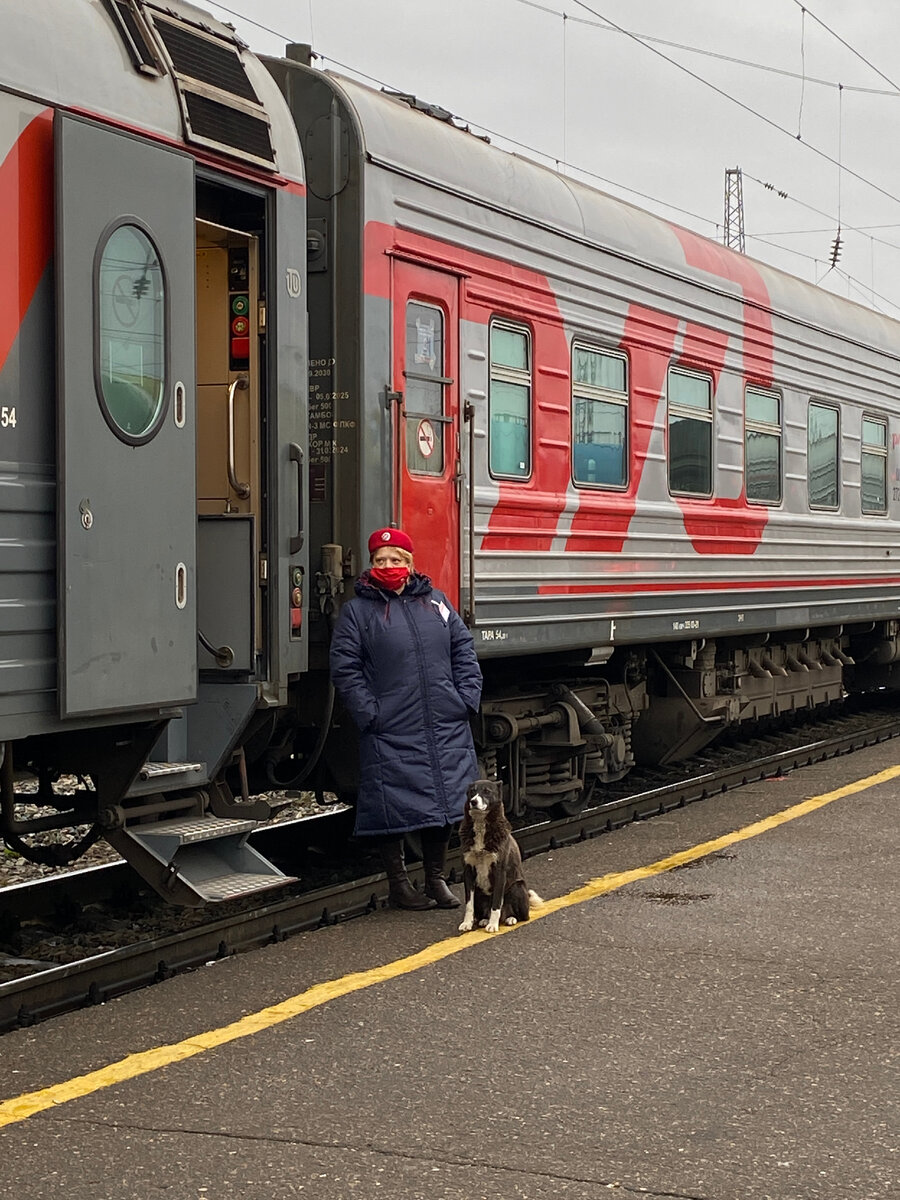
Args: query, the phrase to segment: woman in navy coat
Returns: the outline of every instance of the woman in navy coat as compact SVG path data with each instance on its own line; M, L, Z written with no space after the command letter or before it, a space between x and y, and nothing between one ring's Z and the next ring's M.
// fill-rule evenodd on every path
M332 638L330 657L332 679L344 705L360 731L360 777L355 834L377 838L389 881L389 901L400 908L457 907L459 902L444 880L445 856L453 825L462 818L466 787L478 774L469 717L478 711L483 680L470 633L443 593L433 587L429 578L414 571L412 539L399 529L377 529L369 538L370 566L355 584L355 596L344 605ZM410 885L403 858L404 833L421 830L425 879L424 895Z

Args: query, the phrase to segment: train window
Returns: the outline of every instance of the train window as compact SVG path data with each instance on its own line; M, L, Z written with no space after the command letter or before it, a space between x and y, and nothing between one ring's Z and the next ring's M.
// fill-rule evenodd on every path
M839 415L837 409L811 401L808 413L808 459L807 466L809 503L811 507L836 509L838 505L839 489Z
M161 261L151 240L142 229L132 224L121 224L110 233L99 255L95 286L96 308L96 377L100 402L108 424L126 443L137 444L148 441L158 429L164 405L166 347L165 326L165 287Z
M532 383L530 334L526 328L495 321L490 328L490 390L489 394L490 432L490 470L492 475L523 479L531 474L531 451L530 436Z
M707 376L671 367L668 373L668 460L669 486L672 493L709 497L712 493L712 457L713 423L711 379Z
M745 393L745 488L747 501L778 505L782 498L782 448L781 397L776 393L748 387Z
M440 309L415 301L409 301L406 313L406 394L405 401L407 466L410 471L439 476L444 471L444 393L448 381L445 376L444 314Z
M572 461L573 479L577 484L615 487L624 487L627 483L627 441L628 419L627 362L624 355L610 353L575 342L572 353L572 412L573 424Z
M867 513L885 513L887 509L887 423L883 420L864 416L862 423L861 474L862 494L862 512Z

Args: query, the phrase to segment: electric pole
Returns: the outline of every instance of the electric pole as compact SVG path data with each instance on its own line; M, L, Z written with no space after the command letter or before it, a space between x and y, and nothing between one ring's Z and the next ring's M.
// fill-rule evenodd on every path
M724 245L741 253L745 253L744 223L741 168L737 167L725 170L725 204Z

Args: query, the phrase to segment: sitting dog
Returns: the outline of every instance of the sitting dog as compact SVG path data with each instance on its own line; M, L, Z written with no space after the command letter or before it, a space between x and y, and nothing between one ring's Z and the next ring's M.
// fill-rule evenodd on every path
M543 902L537 894L527 889L523 873L521 853L505 813L498 784L488 780L476 780L468 786L464 812L459 832L464 864L465 912L459 930L467 933L476 924L490 932L498 932L500 923L510 926L529 919L531 905Z

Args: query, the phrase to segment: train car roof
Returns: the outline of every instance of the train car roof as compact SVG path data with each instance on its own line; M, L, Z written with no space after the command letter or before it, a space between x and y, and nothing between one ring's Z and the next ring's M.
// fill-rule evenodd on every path
M228 27L192 4L171 0L160 3L147 0L137 6L138 20L131 10L99 0L30 0L5 7L0 45L0 89L14 92L35 101L111 121L122 127L177 142L192 142L250 161L245 147L218 146L190 135L180 100L186 93L160 30L179 25L174 34L209 50L209 59L197 68L208 72L218 62L249 82L271 131L272 161L265 165L258 153L255 162L293 181L303 181L303 165L295 129L284 100L267 70ZM150 32L142 51L141 42L149 26ZM140 57L156 60L139 65Z
M356 113L366 154L372 161L482 204L607 251L728 293L784 316L896 355L900 355L900 322L746 256L613 196L572 179L520 155L499 149L448 120L435 117L433 106L419 104L415 99L377 90L346 77L324 72Z

